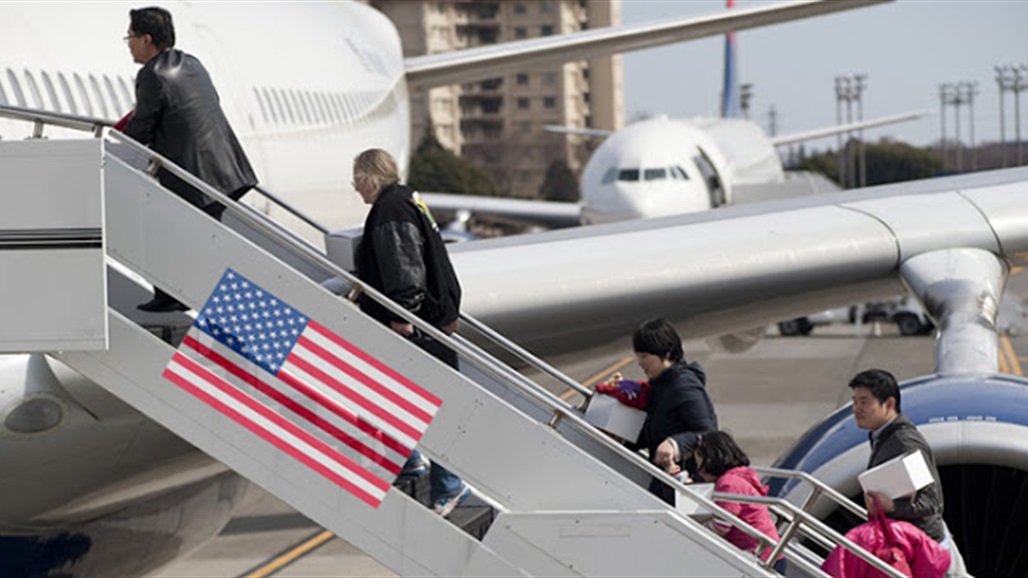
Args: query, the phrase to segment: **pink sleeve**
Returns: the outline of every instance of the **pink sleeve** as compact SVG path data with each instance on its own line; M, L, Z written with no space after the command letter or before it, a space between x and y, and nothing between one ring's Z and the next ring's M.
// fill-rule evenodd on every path
M733 485L722 476L715 483L714 492L739 494L743 493L738 488L734 488ZM743 505L738 502L721 501L717 500L715 504L732 514L738 517L740 515ZM713 522L716 526L726 531L733 526L715 519Z

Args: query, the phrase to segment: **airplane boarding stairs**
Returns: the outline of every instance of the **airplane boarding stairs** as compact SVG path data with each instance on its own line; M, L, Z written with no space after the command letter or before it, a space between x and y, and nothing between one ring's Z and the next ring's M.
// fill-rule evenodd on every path
M152 322L125 303L108 305L109 346L106 350L56 351L52 355L401 575L650 575L747 576L776 575L756 558L721 540L696 520L667 506L644 489L650 474L676 485L673 480L583 422L579 412L461 338L449 339L414 319L424 331L450 343L462 356L462 373L457 373L319 285L326 277L348 275L246 206L229 207L240 234L182 201L127 161L132 155L153 157L152 153L114 132L123 143L94 139L73 142L97 160L89 170L101 172L106 213L104 231L107 258L199 310L229 268L345 340L380 374L404 376L440 399L442 405L416 445L432 459L458 474L495 508L495 521L479 540L403 493L385 488L379 502L352 490L329 459L340 443L285 408L290 406L318 415L312 422L332 421L333 394L325 385L309 384L308 397L272 398L252 388L242 398L195 391L161 377L177 349L144 326ZM837 543L846 541L794 506L772 498L768 503L794 523L786 531ZM69 141L4 143L0 155L21 145L57 165L63 157L50 147L67 147ZM778 546L793 562L818 576L817 556L785 538ZM749 527L680 484L685 498L753 533ZM112 287L131 285L130 275L112 271ZM68 179L96 180L95 174L63 174ZM831 489L815 486L814 492L831 495Z

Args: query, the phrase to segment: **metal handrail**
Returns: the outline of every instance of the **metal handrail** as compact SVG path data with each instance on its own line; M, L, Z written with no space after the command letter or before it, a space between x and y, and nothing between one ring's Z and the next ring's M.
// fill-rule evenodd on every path
M79 115L4 105L0 105L0 116L33 123L34 127L32 139L42 138L42 126L50 125L93 133L98 139L102 134L103 129L113 127L116 123L108 119ZM270 191L257 184L252 190L268 199L289 213L323 234L328 234L329 230L315 220Z
M508 352L582 395L585 399L578 409L584 410L593 394L591 390L581 385L552 366L505 337L466 312L461 312L461 319L482 335ZM78 130L93 131L96 137L102 136L102 128L113 127L114 122L104 119L16 107L0 106L0 115L36 123L34 138L42 137L41 127L44 123ZM324 235L330 232L327 228L274 193L257 184L252 190L265 197L292 215ZM235 203L228 203L222 198L206 190L208 186L204 182L202 187L196 182L185 179L191 184L211 196L217 198L233 211L239 206ZM288 235L295 240L303 239L285 227L279 227L276 233ZM141 150L137 147L132 148L153 160L160 156L147 149ZM119 142L127 143L127 135L113 131L113 135L118 137ZM170 170L181 177L185 178L180 167L178 171ZM174 165L165 159L161 164L166 167ZM151 171L156 172L157 166L152 166ZM345 276L337 275L347 280L352 281ZM137 144L133 139L130 143Z
M182 168L117 130L111 130L107 133L136 153L150 160L152 168L161 167L225 206L227 210L258 230L288 242L301 258L328 274L345 280L353 289L349 297L354 300L363 293L390 311L479 366L494 377L518 389L529 397L547 406L558 416L584 434L659 481L670 486L723 520L758 541L760 545L777 546L775 542L733 514L720 507L711 499L697 493L666 472L602 433L582 418L578 411L544 389L524 378L512 379L510 368L462 337L448 335L392 302L387 297L330 261L326 257L296 235L273 220L245 205L239 204ZM0 114L37 122L87 130L97 125L112 126L108 121L0 106ZM805 512L779 498L773 498L771 502L791 510L804 521L854 549L855 545ZM472 318L470 322L478 330L485 325ZM781 540L783 549L788 540Z
M560 371L469 314L461 311L461 320L510 353L512 353L530 365L549 375L564 385L582 395L586 400L579 409L584 409L590 399L594 395L593 391L583 386Z
M838 544L843 546L877 569L894 578L906 578L903 574L860 546L812 515L783 498L714 492L711 498L725 501L770 506L775 506L788 510L794 517L789 527L800 525L801 521L832 539ZM776 548L769 558L770 562L781 552L781 548ZM779 542L779 547L787 540L783 537Z
M315 220L304 213L299 209L293 206L270 191L257 184L252 190L267 198L297 218L304 222L324 235L327 235L330 231Z
M41 138L43 125L52 125L70 129L91 132L97 137L101 136L103 128L114 126L115 122L102 118L63 113L5 105L0 105L0 116L34 123L33 138Z
M868 519L868 513L866 509L860 506L827 484L808 473L803 471L761 466L750 466L753 470L760 474L773 478L794 479L807 482L813 486L822 494L837 504L847 509L852 513L864 520Z
M724 520L762 543L773 545L771 540L742 520L686 486L666 472L602 433L582 418L577 411L549 392L539 387L526 387L518 380L511 381L505 365L464 338L455 339L390 300L378 291L360 281L357 277L342 269L305 243L291 243L300 253L300 257L329 274L344 279L355 289L351 293L351 300L362 294L366 294L392 313L400 317L477 365L495 378L516 388L533 399L549 407L553 412L591 438L652 476L673 487ZM292 242L295 234L286 230L266 216L237 203L190 173L119 131L111 130L109 134L127 147L196 188L202 193L225 205L228 211L256 229Z

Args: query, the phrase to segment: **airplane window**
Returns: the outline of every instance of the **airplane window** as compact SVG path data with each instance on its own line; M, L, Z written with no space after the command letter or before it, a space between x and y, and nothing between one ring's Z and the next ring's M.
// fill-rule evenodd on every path
M120 98L116 92L114 85L108 76L104 75L103 77L104 83L113 106L115 107L115 113L123 115L124 113L128 112L126 108L122 106Z
M665 168L653 168L649 169L644 169L644 180L648 181L659 180L663 180L667 179L667 172Z
M679 166L672 166L670 169L673 178L679 180L689 180L689 179L683 168Z
M21 107L26 107L26 101L19 82L15 74L11 69L7 69L8 80L12 90L17 105Z
M108 111L107 104L104 99L99 83L95 77L91 74L88 76L92 90L98 105L100 115L105 118L109 118L110 116Z
M90 99L84 83L79 75L76 72L73 77L81 100L83 104L84 112L86 116L93 116L93 112L92 103Z
M78 109L70 87L63 73L58 73L57 76L65 100L71 113L78 114Z
M274 89L270 89L270 94L272 98L269 99L269 104L272 111L272 115L276 123L280 122L284 124L286 122L285 109L283 105L278 91Z
M266 107L261 95L257 87L253 87L253 91L261 112L262 119L265 123L269 123L269 119Z
M29 89L29 93L32 98L34 107L40 109L45 109L46 107L41 94L33 76L27 69L24 72L26 83Z
M306 91L298 91L298 97L304 110L304 114L308 121L308 124L315 124L320 121L317 117L315 108L308 92Z
M640 180L640 169L620 169L618 176L618 181L627 181L632 182Z
M127 83L123 77L117 77L118 85L125 102L129 108L134 108L135 99L134 96L134 89L130 90Z
M284 104L284 107L287 113L290 124L297 124L297 117L294 113L292 105L289 100L288 95L285 90L276 91L276 95L281 94L281 99Z
M298 96L296 90L290 90L285 93L289 96L289 100L292 104L296 112L296 119L298 124L303 123L308 125L310 121L308 113L302 105L301 100Z
M344 120L344 122L349 123L351 118L350 110L348 101L345 93L341 93L337 95L340 105Z
M320 121L312 94L306 91L300 91L299 95L309 118L311 124L318 124Z
M52 104L54 110L58 112L63 112L63 108L61 105L56 89L49 76L45 71L41 72L41 76L45 88Z
M617 179L618 171L616 168L609 168L605 174L602 180L602 184L609 184L613 182Z
M324 108L324 104L320 97L320 93L311 93L310 96L312 106L311 107L317 117L319 122L324 123L328 123L328 116Z
M334 123L337 121L330 101L326 93L318 92L316 95L326 123Z
M332 118L337 124L342 122L343 118L340 108L337 94L333 93L326 93L325 97L329 106L331 109Z

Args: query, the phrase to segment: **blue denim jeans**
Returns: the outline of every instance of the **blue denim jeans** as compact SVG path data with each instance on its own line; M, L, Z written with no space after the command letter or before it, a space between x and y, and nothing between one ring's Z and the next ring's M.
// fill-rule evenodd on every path
M441 499L456 495L460 491L462 482L461 478L433 461L430 468L430 498L433 504ZM415 448L408 459L408 463L421 460L421 453Z

